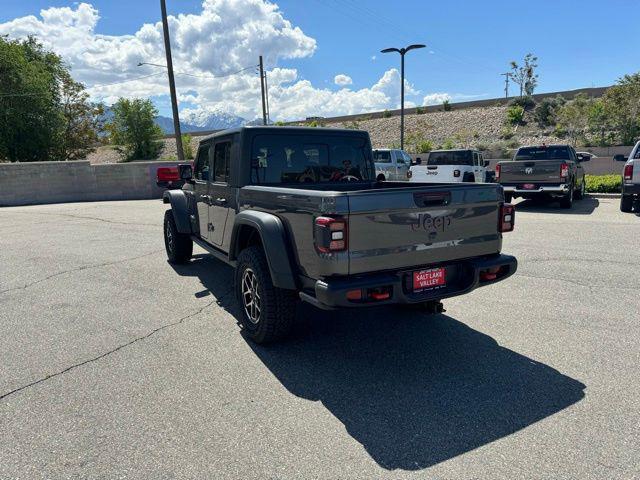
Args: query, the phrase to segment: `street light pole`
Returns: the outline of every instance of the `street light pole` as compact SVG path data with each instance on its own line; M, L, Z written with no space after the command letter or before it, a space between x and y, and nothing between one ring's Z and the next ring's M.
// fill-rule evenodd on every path
M405 60L404 58L406 53L411 50L421 48L423 48L427 45L419 44L414 44L404 48L389 48L381 50L381 53L385 53L396 52L400 54L401 58L401 115L400 138L400 148L404 150L404 80Z
M169 32L167 17L165 0L160 0L163 26L164 40L169 83L172 106L174 129L177 151L177 157L179 161L184 161L184 157L181 133L178 108L172 60Z

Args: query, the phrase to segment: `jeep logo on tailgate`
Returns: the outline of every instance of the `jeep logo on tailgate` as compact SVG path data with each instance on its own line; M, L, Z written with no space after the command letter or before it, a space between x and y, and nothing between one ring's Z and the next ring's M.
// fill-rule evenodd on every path
M526 168L525 169L525 174L529 175L533 173L533 169L532 167L528 167Z
M448 215L439 216L433 217L426 213L419 213L416 220L410 224L410 226L412 231L416 231L422 229L428 232L443 232L452 224L452 217Z

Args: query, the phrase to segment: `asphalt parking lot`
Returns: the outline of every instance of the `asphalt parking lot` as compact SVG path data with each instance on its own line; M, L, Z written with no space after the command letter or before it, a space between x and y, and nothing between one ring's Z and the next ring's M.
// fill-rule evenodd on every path
M231 269L198 251L190 265L173 268L166 262L161 231L164 206L158 201L78 203L0 209L0 478L305 478L570 479L630 479L640 477L640 217L619 212L617 198L580 200L572 211L526 203L518 206L516 231L505 236L504 251L518 256L519 272L505 282L445 302L446 314L431 317L395 308L326 314L301 305L296 331L288 343L260 348L243 339L236 324L237 308L231 292Z

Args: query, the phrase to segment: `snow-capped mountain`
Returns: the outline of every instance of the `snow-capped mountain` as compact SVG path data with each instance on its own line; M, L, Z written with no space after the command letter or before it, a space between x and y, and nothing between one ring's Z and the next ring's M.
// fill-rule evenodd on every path
M181 122L192 125L201 130L211 130L231 128L242 126L246 123L246 119L233 114L219 110L208 111L204 109L200 109L198 110L187 110L181 113Z

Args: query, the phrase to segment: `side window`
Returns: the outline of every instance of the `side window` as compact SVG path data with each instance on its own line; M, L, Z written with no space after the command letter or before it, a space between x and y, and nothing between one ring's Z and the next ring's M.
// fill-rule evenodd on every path
M476 166L480 165L479 164L479 155L475 152L473 152L473 164Z
M484 159L482 154L479 154L479 165L482 167L484 167Z
M209 145L204 145L199 148L196 160L195 162L194 175L195 180L204 181L208 181L210 178L209 151Z
M225 142L216 143L214 149L214 182L227 182L229 177L229 168L231 148L231 141L223 141Z
M401 150L397 150L395 151L396 163L400 164L404 164L405 162L404 156L402 151Z

